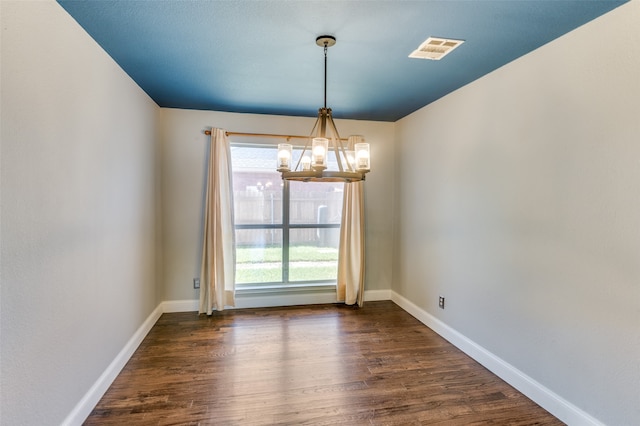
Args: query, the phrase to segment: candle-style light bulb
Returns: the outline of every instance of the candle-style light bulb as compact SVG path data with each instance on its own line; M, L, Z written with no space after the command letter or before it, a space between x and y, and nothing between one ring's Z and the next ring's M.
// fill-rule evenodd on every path
M304 155L301 160L302 168L303 171L309 171L311 168L311 159L309 156L305 155Z
M328 149L328 139L324 138L314 138L312 141L312 156L311 167L316 170L322 170L326 169L326 156Z
M282 171L286 171L290 170L291 166L292 150L292 145L288 144L278 144L278 170Z
M370 170L370 160L369 143L359 143L354 146L356 153L356 166L357 170L362 171L366 171Z

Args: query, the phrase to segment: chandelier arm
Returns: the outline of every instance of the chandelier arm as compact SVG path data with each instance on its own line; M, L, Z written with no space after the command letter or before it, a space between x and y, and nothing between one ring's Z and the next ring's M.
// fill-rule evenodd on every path
M343 146L337 129L333 120L332 115L329 115L329 119L331 131L333 135L332 140L333 149L335 153L336 157L337 164L340 172L344 172L344 168L342 164L342 155L346 160L346 153Z
M344 157L346 164L347 171L352 171L350 172L356 171L352 168L354 167L349 163L345 148L341 140L338 137L337 142L338 145L339 143L341 152L344 154Z
M309 136L309 140L313 138L313 137L317 137L317 135L314 136L314 131L315 133L317 128L320 120L320 114L319 114L311 131Z
M307 147L306 144L298 160L294 169L294 171L297 171L300 165L300 164L305 152L306 152Z
M347 167L349 171L355 171L355 170L351 164L349 163L345 148L343 144L339 134L337 128L333 122L332 120L332 123L335 131L336 139L336 144L340 146L340 150L343 155ZM338 163L341 167L341 162L342 161L338 160ZM342 172L342 167L340 169Z
M312 139L314 131L315 131L318 124L318 122L319 118L318 118L315 123L311 131L310 135L307 139L303 148L303 150L299 157L295 167L293 170L298 172L301 161L310 145L310 140Z
M346 163L347 171L352 172L356 172L354 165L350 163L348 159L347 152L348 149L352 149L352 147L348 146L345 148L343 141L340 137L334 123L334 126L336 134L336 138L337 144L339 144L341 152L343 153L344 157ZM347 143L349 143L348 141L347 139Z
M344 170L342 163L340 152L337 144L334 138L333 142L332 140L334 146L334 150L336 157L338 168L340 172L343 172Z

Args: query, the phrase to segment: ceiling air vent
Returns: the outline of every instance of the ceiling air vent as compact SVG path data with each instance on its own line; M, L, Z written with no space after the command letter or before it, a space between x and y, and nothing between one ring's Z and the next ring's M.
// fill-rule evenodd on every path
M419 47L408 56L411 58L418 58L435 60L439 60L449 53L464 42L463 40L456 40L430 37L422 43Z

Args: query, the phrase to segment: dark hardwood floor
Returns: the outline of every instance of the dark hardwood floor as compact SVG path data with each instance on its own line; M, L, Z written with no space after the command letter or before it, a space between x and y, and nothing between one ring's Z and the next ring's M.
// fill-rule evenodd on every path
M230 310L209 317L195 313L163 314L129 362L86 421L85 425L267 425L271 424L426 425L562 425L560 421L471 359L392 302L369 302L361 309L339 305L320 305L264 309Z

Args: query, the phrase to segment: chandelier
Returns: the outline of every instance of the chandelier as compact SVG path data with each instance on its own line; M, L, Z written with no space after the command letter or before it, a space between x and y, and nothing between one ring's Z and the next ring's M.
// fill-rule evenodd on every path
M355 182L365 180L365 174L370 171L369 143L356 143L345 148L345 140L340 138L332 116L332 109L327 107L327 52L329 47L335 45L336 41L335 37L328 35L323 35L316 38L316 44L324 49L324 107L320 108L317 119L305 146L294 167L292 169L293 157L293 146L289 144L278 144L278 170L281 174L283 180L322 182ZM330 161L337 165L337 170L327 169Z

